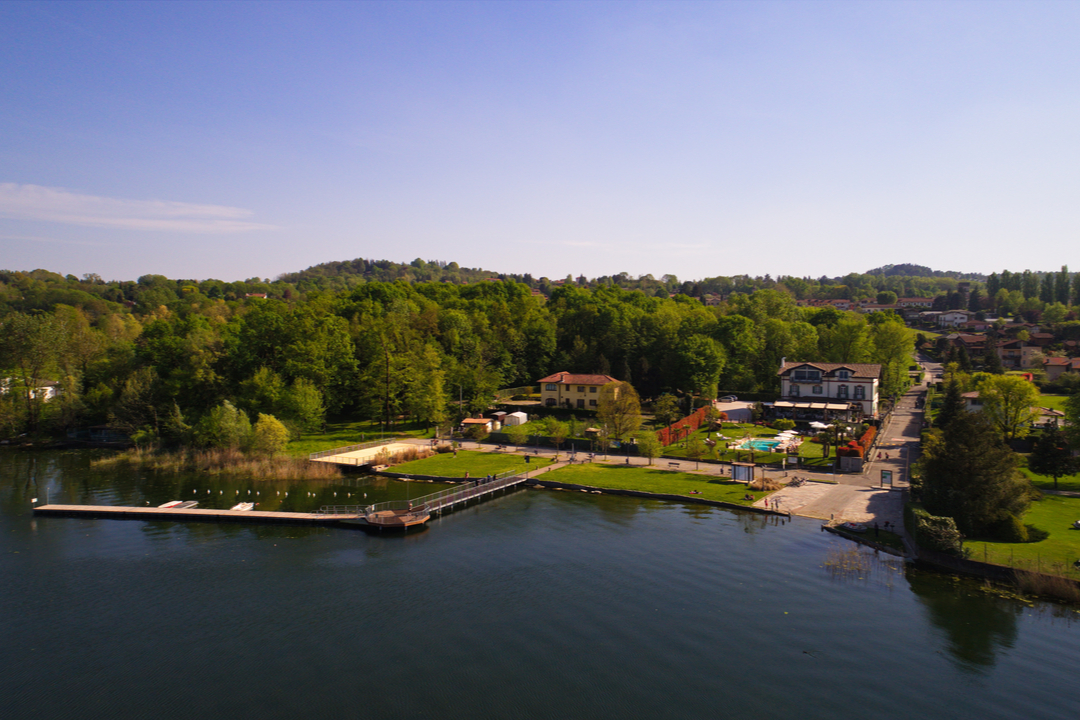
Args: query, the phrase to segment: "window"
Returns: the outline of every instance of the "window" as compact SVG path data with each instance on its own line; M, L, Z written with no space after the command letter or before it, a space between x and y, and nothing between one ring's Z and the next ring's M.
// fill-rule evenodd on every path
M850 377L850 371L842 369L838 371L838 375L839 379L844 380L848 380Z
M582 409L585 407L585 403L584 399L578 399L577 402L577 407Z
M848 398L848 385L840 385L838 387L837 398Z
M555 406L557 401L553 398L547 398L545 404L548 406Z
M553 383L547 383L545 389L548 391L553 391L557 390L557 385Z
M597 400L593 399L590 399L589 402L590 407L596 407L597 405Z
M797 369L792 372L792 379L796 382L820 382L820 371L816 369Z
M799 396L800 392L799 385L795 384L791 384L789 390L789 396Z
M594 387L590 387L590 393L594 394L597 393L597 389L594 385Z
M865 388L861 385L857 385L854 389L854 399L861 400L865 398Z
M813 386L813 394L822 394L823 390L821 385L817 385Z
M585 391L585 390L584 386L578 386L577 391L580 393L584 393Z

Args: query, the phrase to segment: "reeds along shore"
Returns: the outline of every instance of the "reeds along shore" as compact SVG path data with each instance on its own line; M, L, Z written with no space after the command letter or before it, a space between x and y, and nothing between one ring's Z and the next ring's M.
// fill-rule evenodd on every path
M156 471L175 472L196 472L215 475L241 476L269 480L304 480L335 479L341 477L341 470L332 464L311 462L306 459L282 455L271 456L246 454L236 449L184 449L172 451L152 450L135 448L118 454L92 461L93 467L104 467L120 465L136 466Z

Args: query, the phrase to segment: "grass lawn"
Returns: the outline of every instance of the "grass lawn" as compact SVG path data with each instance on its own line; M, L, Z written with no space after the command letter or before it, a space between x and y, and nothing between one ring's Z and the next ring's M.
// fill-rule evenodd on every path
M1024 522L1050 534L1047 538L1038 542L1024 543L1010 543L975 541L965 541L965 548L970 551L972 559L980 561L984 560L1004 565L1054 574L1080 579L1080 572L1071 566L1080 556L1080 531L1071 528L1073 522L1080 519L1080 498L1046 495L1041 500L1033 502L1024 517Z
M1040 394L1039 406L1048 408L1060 411L1064 411L1065 407L1065 403L1069 396L1065 395L1060 395Z
M424 459L393 466L391 471L403 473L457 478L464 477L466 472L473 478L515 470L521 471L538 468L551 464L551 460L533 457L526 464L524 456L509 454L459 450L456 458L453 453L443 453Z
M601 488L633 490L648 492L691 496L691 490L700 491L692 497L751 506L752 501L743 499L748 490L744 484L682 472L673 472L645 467L617 465L583 464L564 467L540 476L545 480L584 485ZM751 492L758 499L769 493Z
M358 444L379 439L381 427L377 421L363 420L346 420L337 422L327 422L326 432L303 434L300 439L289 443L286 449L286 453L293 456L306 456L312 453L350 445ZM399 435L405 435L411 437L431 437L432 433L425 426L417 424L400 424L395 426L391 432L383 432L383 437L390 438Z
M1028 477L1037 488L1044 490L1055 490L1052 476L1036 474L1025 467L1019 468L1023 474ZM1062 490L1080 492L1080 473L1076 474L1059 477L1057 489Z

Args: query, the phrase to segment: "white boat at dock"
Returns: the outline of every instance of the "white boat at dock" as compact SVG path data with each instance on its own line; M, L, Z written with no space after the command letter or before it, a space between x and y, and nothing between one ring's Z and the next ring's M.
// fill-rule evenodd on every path
M255 503L249 502L242 502L230 508L230 510L237 511L250 511L254 509Z
M175 508L182 504L183 501L175 500L169 502L163 503L157 507L163 509L168 509Z

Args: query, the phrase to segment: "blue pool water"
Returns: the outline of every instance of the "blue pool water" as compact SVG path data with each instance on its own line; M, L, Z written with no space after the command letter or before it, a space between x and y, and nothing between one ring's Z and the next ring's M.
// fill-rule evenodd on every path
M752 449L758 451L772 452L774 448L778 446L781 442L773 440L764 440L756 439L746 441L741 445L745 449Z

